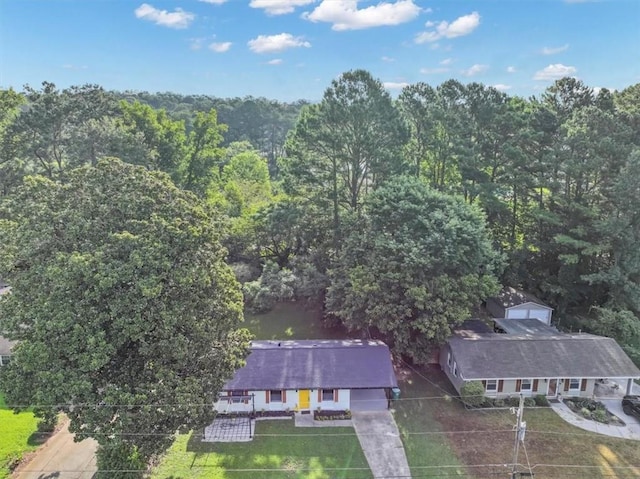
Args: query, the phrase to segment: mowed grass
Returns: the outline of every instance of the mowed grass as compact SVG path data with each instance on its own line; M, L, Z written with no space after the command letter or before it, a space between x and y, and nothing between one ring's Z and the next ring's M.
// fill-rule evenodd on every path
M285 479L298 478L327 479L331 478L368 479L373 477L370 471L354 430L350 427L330 428L295 428L293 420L256 421L256 433L253 441L245 443L202 443L197 434L181 435L172 446L160 464L153 472L151 479L249 479L262 478Z
M407 378L401 381L401 388L413 397L438 397L433 399L399 401L395 418L401 430L410 465L417 468L411 471L418 477L433 471L420 466L434 466L455 465L436 470L439 474L467 475L478 479L488 477L507 477L513 454L515 416L507 410L491 411L468 411L457 399L439 399L453 390L439 367L423 368L421 372L429 381L423 379L411 371L404 373ZM613 438L588 432L574 427L563 420L549 408L526 408L524 413L527 429L524 445L520 450L518 461L522 470L527 470L530 463L536 476L548 479L575 478L594 479L598 478L627 479L640 478L640 442ZM455 466L458 460L462 468Z
M307 309L300 303L290 302L292 303L279 303L269 312L258 314L245 311L245 325L254 335L256 340L332 339L342 339L350 337L344 328L339 327L327 328L323 325L321 312Z
M10 474L7 463L15 458L21 457L26 452L36 449L39 445L35 443L30 444L29 439L35 431L38 421L31 412L25 412L18 414L14 414L12 410L7 409L3 395L0 393L0 479L8 478Z
M450 400L429 398L441 398L445 393L450 393L448 389L443 390L438 388L438 384L431 383L420 375L408 368L400 366L397 370L402 399L393 403L394 417L399 429L411 471L415 477L447 477L466 476L466 468L458 459L448 434L443 426L436 418L436 410L443 408L451 408Z

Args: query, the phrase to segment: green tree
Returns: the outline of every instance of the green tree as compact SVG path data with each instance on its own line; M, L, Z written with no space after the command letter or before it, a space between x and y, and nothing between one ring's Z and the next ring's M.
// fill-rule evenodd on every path
M18 341L12 363L1 370L0 387L10 404L35 405L37 414L62 410L72 419L70 428L79 438L92 437L98 441L98 464L119 465L143 464L170 445L176 430L200 427L212 418L212 404L225 380L239 367L246 351L248 332L238 329L242 320L242 296L219 241L220 225L192 194L173 187L167 175L111 159L99 162L96 166L69 171L65 183L57 183L42 177L29 177L10 203L3 205L1 274L12 286L12 292L0 300L0 334ZM133 477L113 473L109 477Z
M222 134L227 130L227 126L218 123L216 110L212 109L207 113L196 112L192 130L189 134L187 147L188 151L183 169L181 184L185 189L193 191L203 198L219 175L219 166L222 162L223 150L220 146L223 140Z
M294 194L317 197L319 203L331 203L334 234L334 245L339 247L341 210L358 211L366 194L393 176L408 171L403 159L402 150L408 138L408 132L388 93L381 83L364 70L344 72L326 91L320 104L304 109L300 118L287 143L287 157L283 165L290 190Z
M96 85L73 86L60 91L53 83L44 82L40 91L26 85L24 91L27 107L14 121L10 131L20 142L20 155L29 166L28 171L44 175L50 178L60 178L67 169L77 167L87 163L91 159L76 155L78 145L85 137L83 127L87 122L114 115L119 107L114 97Z
M19 184L24 172L25 165L18 160L18 138L10 129L19 113L19 108L25 101L24 97L12 89L0 89L0 196L8 195L9 191Z
M476 207L465 204L462 200L434 191L416 179L402 177L389 182L370 195L366 202L363 217L355 222L333 267L326 303L328 313L338 318L349 328L358 329L372 326L389 335L396 350L419 361L426 359L430 346L446 339L455 325L470 317L471 308L498 290L496 275L501 257L492 247L482 213Z
M156 110L149 106L136 101L132 103L121 101L120 106L122 110L124 124L143 134L145 146L152 152L152 161L149 167L168 173L176 183L180 182L180 170L187 156L187 141L184 122L172 120L164 110Z

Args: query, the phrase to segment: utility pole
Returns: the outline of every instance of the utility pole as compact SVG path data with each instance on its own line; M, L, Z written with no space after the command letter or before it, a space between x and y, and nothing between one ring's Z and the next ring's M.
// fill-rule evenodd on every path
M524 396L520 394L519 406L517 410L512 410L516 415L517 422L514 428L516 434L515 435L512 469L511 479L516 479L521 474L517 471L518 467L518 458L520 442L524 441L526 429L526 422L522 421L524 408Z

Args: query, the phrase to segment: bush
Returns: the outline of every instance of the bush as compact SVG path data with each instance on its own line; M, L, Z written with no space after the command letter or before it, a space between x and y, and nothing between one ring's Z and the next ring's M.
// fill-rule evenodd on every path
M527 407L532 407L536 406L536 402L534 398L528 397L527 396L524 400L524 406Z
M609 418L606 410L604 409L598 409L594 411L593 411L591 415L594 420L598 422L605 423L605 424L609 422Z
M588 408L584 408L584 406L580 411L584 418L591 419L592 415L592 413Z
M505 407L505 400L501 398L494 398L492 402L494 407Z
M465 404L466 405L474 408L482 406L485 400L484 393L485 393L485 389L483 385L480 381L471 381L466 383L462 386L461 391L462 399Z
M542 395L538 395L534 397L535 404L536 406L543 407L549 407L550 405L548 400L546 396Z
M46 419L43 419L38 422L37 427L37 432L42 433L52 433L55 429L57 422L56 420L51 421Z
M296 281L296 278L291 271L285 268L281 269L274 262L267 262L264 267L262 274L257 280L248 282L243 285L244 300L247 307L252 311L257 313L269 311L277 302L290 300L294 298L294 291L293 287Z

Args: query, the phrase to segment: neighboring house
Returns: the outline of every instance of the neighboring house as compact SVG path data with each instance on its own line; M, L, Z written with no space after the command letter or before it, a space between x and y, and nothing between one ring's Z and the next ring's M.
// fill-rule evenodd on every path
M479 381L484 385L486 396L503 397L524 394L529 396L544 395L551 398L563 395L591 397L597 379L611 379L623 385L629 395L634 379L640 379L640 371L613 339L589 334L556 334L480 334L473 337L453 336L441 350L440 365L458 392L466 382Z
M387 408L392 389L398 387L388 347L380 341L342 340L303 340L297 341L253 341L245 366L236 371L233 378L226 383L214 408L219 412L285 411L340 410L378 410Z
M12 353L12 349L15 344L15 342L7 339L1 336L0 337L0 366L8 365L10 361Z
M11 341L1 336L0 337L0 366L6 365L10 362L12 353L11 351L15 343L14 341ZM0 295L10 292L10 288L4 283L0 280Z
M494 318L519 319L524 319L535 318L550 326L553 309L534 296L530 294L517 290L511 287L506 287L497 296L486 300L486 308L489 314Z

